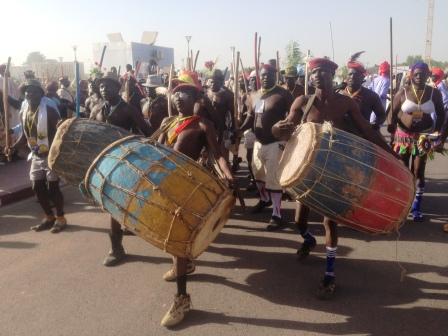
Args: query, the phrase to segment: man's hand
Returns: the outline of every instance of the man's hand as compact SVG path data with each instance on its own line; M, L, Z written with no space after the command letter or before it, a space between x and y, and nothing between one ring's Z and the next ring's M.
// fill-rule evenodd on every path
M272 130L271 130L274 137L280 140L285 141L289 140L289 139L291 135L295 129L295 124L287 120L282 120L273 125Z

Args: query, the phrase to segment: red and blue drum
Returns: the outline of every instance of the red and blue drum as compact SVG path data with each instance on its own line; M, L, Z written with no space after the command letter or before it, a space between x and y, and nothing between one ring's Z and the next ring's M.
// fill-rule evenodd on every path
M335 128L328 123L321 124L305 123L297 128L286 145L279 167L279 177L281 185L295 195L297 200L321 214L330 218L339 223L370 233L386 233L397 229L406 219L415 194L415 186L413 176L407 168L392 155L373 143L349 133Z

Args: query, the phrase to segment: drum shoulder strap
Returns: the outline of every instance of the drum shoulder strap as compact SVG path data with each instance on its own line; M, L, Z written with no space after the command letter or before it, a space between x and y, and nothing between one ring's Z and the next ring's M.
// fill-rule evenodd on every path
M303 114L302 118L301 123L305 123L309 114L309 112L311 109L313 105L316 96L317 95L313 94L312 95L308 97L308 101L306 105L304 111L303 109Z

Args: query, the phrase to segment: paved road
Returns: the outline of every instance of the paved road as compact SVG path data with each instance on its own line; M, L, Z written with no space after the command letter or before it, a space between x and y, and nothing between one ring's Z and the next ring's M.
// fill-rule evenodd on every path
M0 208L0 336L7 336L72 336L127 336L180 334L185 335L404 335L448 335L448 234L442 233L441 226L448 221L448 158L439 157L428 165L429 176L424 208L428 221L424 223L408 223L401 229L399 242L396 235L372 237L346 228L341 228L337 264L338 291L333 301L319 301L314 295L324 267L323 229L315 215L310 229L318 236L319 245L315 253L302 263L295 258L298 238L294 225L279 233L269 233L264 230L268 213L254 216L238 214L238 208L219 237L199 259L197 270L190 278L189 288L194 308L182 325L171 332L160 327L159 322L171 303L176 285L162 281L161 276L170 266L170 257L135 236L125 237L124 244L130 256L128 262L115 268L104 268L101 263L109 247L107 234L108 216L84 201L74 188L64 187L70 228L58 235L31 232L28 228L41 218L37 203L32 199ZM286 218L293 219L293 203L287 203ZM400 283L400 269L397 258L408 272ZM254 204L256 199L250 198L247 203Z

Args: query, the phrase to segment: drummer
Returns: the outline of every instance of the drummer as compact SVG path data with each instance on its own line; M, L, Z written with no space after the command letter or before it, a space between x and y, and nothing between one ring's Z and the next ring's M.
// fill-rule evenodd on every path
M104 101L94 106L90 115L90 119L105 122L125 129L133 132L137 134L141 133L146 136L150 136L152 132L150 127L145 121L141 112L124 101L120 96L119 92L121 85L117 77L113 73L109 72L103 77L96 80L97 85L98 83L99 91ZM115 266L124 259L126 255L122 243L123 232L119 223L111 217L110 222L110 237L112 248L108 255L102 263L106 266Z
M179 113L177 117L165 119L161 126L165 132L160 135L159 142L171 146L176 150L186 155L196 161L199 159L202 149L205 147L216 160L224 175L231 185L233 184L233 177L227 162L223 155L217 141L217 137L215 129L211 121L193 113L195 104L199 98L201 88L196 73L188 71L182 71L179 76L179 80L177 85L173 90L173 101L176 108ZM174 267L164 275L164 280L176 280L177 284L177 294L175 295L174 302L162 320L161 325L167 327L171 327L181 322L186 314L191 308L191 300L189 295L186 291L187 279L187 274L193 271L195 267L188 269L193 264L189 259L176 257L174 260Z
M426 162L431 149L431 144L428 138L422 133L430 133L434 131L435 143L440 143L440 133L445 117L442 96L439 90L425 84L431 73L427 64L421 61L419 61L411 67L411 75L410 73L411 84L407 87L401 89L394 98L394 108L391 114L391 121L388 127L388 131L394 134L394 149L406 165L410 167L416 179L416 195L411 210L414 221L423 221L424 219L421 211L421 207L425 185L425 172Z
M314 58L309 63L311 81L315 87L315 94L297 98L293 103L287 118L274 125L272 129L273 133L278 139L287 140L297 125L302 122L309 122L322 123L326 121L330 122L337 128L353 133L352 124L364 138L391 152L391 150L378 132L374 131L363 117L356 102L345 95L334 92L333 79L338 65L326 58ZM337 230L337 223L324 216L324 221L326 244L326 270L319 289L319 296L324 299L329 297L335 292L335 261L338 241ZM316 245L316 238L308 231L308 222L309 208L301 203L297 209L296 218L301 235L305 240L298 252L299 257L306 257Z
M260 197L259 201L252 211L254 213L259 213L265 208L271 205L273 206L273 212L266 230L273 231L282 228L285 224L282 218L281 213L282 188L279 183L277 175L278 164L284 147L284 142L280 141L273 136L271 129L274 124L280 120L284 119L293 100L291 94L285 89L276 84L276 69L272 66L268 64L264 64L261 69L260 73L261 83L262 87L260 91L250 96L251 102L247 117L240 129L242 131L253 128L256 138L254 145L252 166L253 172Z

